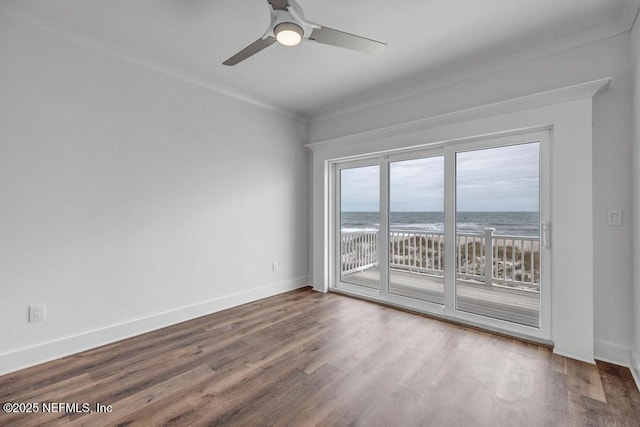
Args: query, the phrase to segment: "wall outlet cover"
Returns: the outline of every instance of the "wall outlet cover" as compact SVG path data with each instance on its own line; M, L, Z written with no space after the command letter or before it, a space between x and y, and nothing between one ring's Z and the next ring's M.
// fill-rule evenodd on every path
M29 321L30 323L37 322L41 322L45 320L46 316L45 308L45 304L35 304L37 305L33 305L29 306Z

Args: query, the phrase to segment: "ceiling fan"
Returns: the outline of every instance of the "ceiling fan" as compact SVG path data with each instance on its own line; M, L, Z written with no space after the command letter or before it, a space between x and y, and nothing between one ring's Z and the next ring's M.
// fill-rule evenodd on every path
M379 54L386 48L386 43L381 42L344 32L316 24L306 19L301 8L295 0L267 0L270 8L271 20L270 25L262 37L228 59L222 63L226 65L233 66L277 42L285 46L294 46L299 44L303 38L323 44L341 47L375 54Z

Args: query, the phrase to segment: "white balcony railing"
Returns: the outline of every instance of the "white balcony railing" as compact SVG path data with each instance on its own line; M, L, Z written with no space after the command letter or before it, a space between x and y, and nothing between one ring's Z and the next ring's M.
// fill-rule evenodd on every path
M367 269L378 265L378 229L371 231L341 232L341 239L342 269L343 274L347 274Z
M486 228L484 234L464 233L457 233L456 275L458 280L463 280L487 286L503 286L531 290L539 290L540 276L540 246L538 237L498 235L493 235L494 229ZM389 260L391 268L443 277L445 261L444 234L440 232L430 232L391 230L389 238ZM342 274L345 275L378 266L378 230L341 233Z

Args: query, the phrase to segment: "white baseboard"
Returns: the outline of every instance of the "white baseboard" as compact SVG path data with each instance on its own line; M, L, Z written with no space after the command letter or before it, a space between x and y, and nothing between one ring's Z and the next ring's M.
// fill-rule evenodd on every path
M600 340L594 340L594 347L595 359L625 367L629 367L631 360L631 348L627 346Z
M208 301L137 319L72 336L67 337L6 353L0 355L0 375L8 374L15 371L118 341L178 323L279 294L307 286L311 278L306 276L270 284L242 292L213 299Z
M640 354L632 352L630 353L631 357L631 364L630 369L638 389L640 392Z

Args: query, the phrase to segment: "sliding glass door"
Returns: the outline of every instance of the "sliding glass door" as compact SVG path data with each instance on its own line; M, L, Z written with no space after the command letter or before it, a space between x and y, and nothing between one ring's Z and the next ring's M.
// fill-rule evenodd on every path
M378 164L369 165L365 162L363 167L359 163L343 165L339 170L339 221L340 227L338 240L339 252L339 267L340 281L346 284L378 290L381 290L380 275L380 270L378 262L378 252L380 228L380 168Z
M456 308L462 311L534 327L540 327L540 142L478 149L456 153L456 269L455 294Z
M434 156L414 159L390 161L388 165L389 175L389 225L388 229L389 241L388 251L389 267L388 272L389 282L388 293L444 305L444 156Z
M550 335L550 231L548 133L540 132L499 138L445 144L427 149L398 153L388 153L358 161L336 162L335 173L333 269L335 273L332 288L405 307L518 334L548 339Z

